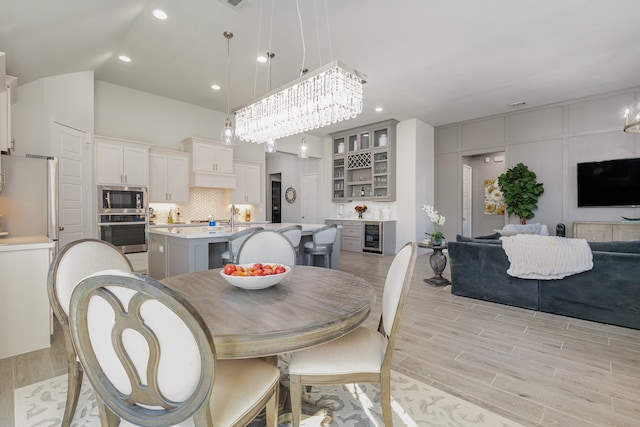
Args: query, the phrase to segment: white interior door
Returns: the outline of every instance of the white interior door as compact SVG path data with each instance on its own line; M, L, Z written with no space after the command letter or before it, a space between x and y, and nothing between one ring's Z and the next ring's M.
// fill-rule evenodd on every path
M472 167L467 165L463 165L463 186L462 221L462 235L464 236L471 237L472 233Z
M58 168L59 172L58 185L58 207L59 249L68 243L79 239L93 237L93 231L91 225L96 223L92 218L92 194L94 194L91 176L91 149L88 133L54 121L52 127L52 150L59 163Z
M303 174L301 182L301 215L302 223L313 224L317 223L317 173L310 173L308 174Z

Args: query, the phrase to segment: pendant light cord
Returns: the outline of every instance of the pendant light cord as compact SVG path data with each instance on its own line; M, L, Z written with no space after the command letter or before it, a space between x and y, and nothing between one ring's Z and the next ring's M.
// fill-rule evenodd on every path
M225 32L225 34L224 34L227 39L227 113L229 117L230 115L230 40L232 36L233 38L233 34L229 32Z
M299 4L299 0L296 0L296 4L298 17L300 26L300 30L302 43L302 49L303 53L302 60L302 65L300 71L300 75L304 74L305 67L306 53L305 41L304 36L303 26L300 9Z

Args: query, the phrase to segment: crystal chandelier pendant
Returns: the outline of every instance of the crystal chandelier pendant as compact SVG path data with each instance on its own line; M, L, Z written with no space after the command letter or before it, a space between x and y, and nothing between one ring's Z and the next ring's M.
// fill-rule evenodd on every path
M336 60L293 81L282 87L268 93L251 104L236 111L236 134L239 139L255 143L259 143L305 132L355 117L363 111L363 76L358 72L345 66Z
M235 134L231 122L230 118L227 118L224 126L220 134L220 141L226 145L235 145Z
M631 113L629 109L626 109L624 115L625 122L624 131L628 133L640 133L640 111L631 122L629 119L630 113Z
M298 156L300 158L305 159L309 157L309 148L306 142L306 138L303 136L300 146L299 145Z
M265 144L265 152L268 153L273 153L277 152L277 144L276 140L270 139L272 140L268 140Z

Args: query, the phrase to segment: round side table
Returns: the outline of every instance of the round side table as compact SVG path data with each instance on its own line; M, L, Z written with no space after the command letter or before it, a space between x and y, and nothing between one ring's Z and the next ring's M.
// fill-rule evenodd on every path
M446 266L447 261L446 257L443 253L443 250L447 248L447 243L435 246L430 244L418 243L418 246L422 248L432 249L433 251L430 257L430 264L435 275L431 278L424 279L424 282L434 286L445 286L450 285L450 281L443 277L442 274Z

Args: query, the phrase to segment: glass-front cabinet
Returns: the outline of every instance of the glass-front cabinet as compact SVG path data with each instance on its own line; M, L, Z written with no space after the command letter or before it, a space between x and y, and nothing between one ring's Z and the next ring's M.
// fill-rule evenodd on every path
M333 202L341 202L366 200L395 201L395 129L397 121L389 120L333 134Z
M343 156L341 157L334 157L333 162L333 200L338 201L346 201L345 192L345 157Z

